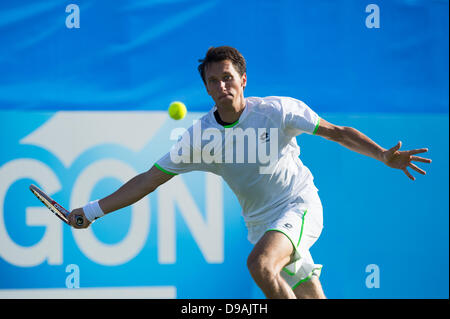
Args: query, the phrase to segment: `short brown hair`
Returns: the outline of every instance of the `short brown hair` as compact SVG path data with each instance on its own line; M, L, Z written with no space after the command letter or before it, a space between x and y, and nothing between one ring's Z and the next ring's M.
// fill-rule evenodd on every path
M226 60L230 60L237 71L241 77L246 71L246 62L244 58L240 52L236 49L232 47L228 46L222 46L218 47L210 47L208 50L204 59L200 59L199 62L202 63L198 66L198 70L201 76L203 81L206 86L205 71L206 67L209 63L216 62L220 62Z

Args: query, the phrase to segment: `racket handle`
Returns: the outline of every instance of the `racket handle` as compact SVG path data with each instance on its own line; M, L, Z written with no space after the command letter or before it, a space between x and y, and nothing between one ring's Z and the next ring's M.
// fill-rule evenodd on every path
M84 223L84 218L80 215L78 215L75 217L77 226L82 226Z

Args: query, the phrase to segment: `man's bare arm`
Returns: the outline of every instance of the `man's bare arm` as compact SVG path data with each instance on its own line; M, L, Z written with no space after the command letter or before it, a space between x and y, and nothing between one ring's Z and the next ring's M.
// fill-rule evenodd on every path
M416 161L426 163L431 163L431 159L420 157L415 155L419 153L428 152L427 148L418 149L407 151L400 151L401 142L389 149L385 149L377 144L368 137L356 129L349 127L337 126L328 122L324 119L320 119L320 123L316 134L325 138L336 142L351 150L378 160L393 168L401 169L412 181L416 179L411 175L407 169L407 166L424 175L427 173L411 162Z
M100 199L98 203L104 214L105 214L115 211L133 204L152 192L169 180L175 176L164 173L154 166L151 169L134 177L119 188L118 190L102 199ZM79 215L85 216L82 208L74 209L69 216L69 220L75 228L76 224L73 217ZM86 228L90 224L85 217L86 223L79 228Z
M136 176L123 185L116 191L110 195L100 200L99 201L99 205L105 214L115 211L133 204L152 192L158 187L171 179L174 175L169 175L163 172L154 166L151 169Z

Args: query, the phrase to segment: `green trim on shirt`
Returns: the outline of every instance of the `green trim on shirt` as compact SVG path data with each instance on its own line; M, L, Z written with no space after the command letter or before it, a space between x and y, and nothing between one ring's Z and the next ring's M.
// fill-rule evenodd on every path
M228 125L224 125L223 127L225 128L229 128L233 127L238 124L239 120L237 120L237 121L233 123Z
M177 173L173 173L168 171L164 169L159 165L156 163L155 162L154 166L163 172L169 175L178 175Z
M320 118L319 118L316 125L314 130L312 134L315 135L319 127L320 123Z

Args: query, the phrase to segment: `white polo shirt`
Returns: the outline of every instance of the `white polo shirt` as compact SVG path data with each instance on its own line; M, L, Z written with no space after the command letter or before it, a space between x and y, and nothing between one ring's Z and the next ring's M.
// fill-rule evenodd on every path
M291 203L301 200L301 192L314 187L312 174L299 158L300 150L295 137L301 133L315 134L321 118L302 101L287 97L261 97L249 97L245 99L246 106L238 121L228 126L223 126L217 123L214 114L216 106L190 127L168 153L155 163L156 167L169 174L175 175L193 171L204 171L216 174L223 178L237 197L242 208L242 212L245 222L255 224L266 222L275 217Z

